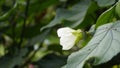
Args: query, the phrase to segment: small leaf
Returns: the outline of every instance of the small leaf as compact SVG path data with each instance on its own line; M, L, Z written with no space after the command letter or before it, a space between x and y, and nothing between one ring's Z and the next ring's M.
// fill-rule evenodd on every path
M120 16L120 1L118 2L117 3L115 8L117 15L118 13L119 18Z
M17 1L17 0L16 1L16 2L12 8L7 12L1 16L0 17L0 22L8 19L6 18L10 18L9 17L13 12L16 8L18 4Z
M98 18L97 17L95 13L97 12L95 11L99 9L99 8L97 4L95 3L97 2L91 2L91 3L88 9L83 21L79 24L79 22L77 28L87 28L92 25L97 21L94 21Z
M91 57L95 57L91 64L93 65L97 65L103 63L104 63L112 59L112 57L113 57L119 53L120 51L120 44L119 46L120 42L120 37L119 39L120 35L120 21L116 21L116 22L111 23L103 25L104 26L101 26L97 29L95 34L89 43L82 49L77 52L74 53L69 56L68 61L66 67L67 68L83 68L84 65L86 61L90 59Z
M107 23L112 22L115 15L115 6L112 7L101 14L96 23L96 27L95 25L96 29L97 27Z
M115 3L115 0L94 0L97 1L98 5L101 7L109 6Z

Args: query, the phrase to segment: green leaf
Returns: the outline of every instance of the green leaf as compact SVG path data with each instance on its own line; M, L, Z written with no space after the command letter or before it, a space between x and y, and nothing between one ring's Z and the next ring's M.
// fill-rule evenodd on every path
M120 1L116 3L116 5L115 10L119 17L120 17Z
M69 10L67 9L59 9L61 8L57 9L56 13L56 17L47 25L42 28L41 29L41 30L55 26L59 24L63 24L62 23L63 20L67 20L70 21L75 22L74 25L71 25L74 27L82 22L84 18L88 8L91 2L88 0L82 0L82 1L75 5L70 9Z
M3 21L7 20L9 17L13 12L16 8L18 4L17 1L17 0L16 1L16 2L12 8L7 12L1 16L0 17L0 22Z
M96 13L95 15L96 12L99 8L96 2L92 2L89 7L83 21L77 26L78 30L80 28L87 28L95 23L97 18Z
M4 46L0 44L0 57L4 55L5 53L5 47Z
M68 61L66 67L67 68L82 68L84 66L85 62L91 58L92 58L92 63L90 64L96 65L107 62L108 61L112 59L112 57L113 57L119 53L120 51L120 44L119 46L120 42L120 21L116 21L116 22L111 23L103 25L104 26L101 26L97 29L95 34L89 43L82 49L77 52L74 53L69 56Z
M112 22L115 15L115 6L114 6L110 8L101 14L96 23L96 27L95 25L96 29L97 27L107 23Z
M98 4L100 7L101 7L109 6L115 3L115 0L95 0Z

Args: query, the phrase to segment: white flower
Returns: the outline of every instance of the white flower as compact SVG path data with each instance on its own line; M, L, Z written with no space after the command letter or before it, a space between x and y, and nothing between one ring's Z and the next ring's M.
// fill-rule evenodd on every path
M60 46L61 44L63 48L61 49L65 50L68 50L72 48L77 42L78 44L78 41L82 38L82 34L81 30L75 30L68 27L66 27L58 29L57 33L58 35L59 38L60 36Z

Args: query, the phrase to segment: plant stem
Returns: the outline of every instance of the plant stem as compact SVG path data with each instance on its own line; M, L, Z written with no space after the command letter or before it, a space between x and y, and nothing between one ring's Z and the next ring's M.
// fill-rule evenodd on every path
M30 0L26 0L26 5L25 12L24 16L25 14L24 21L21 32L20 41L18 46L19 46L20 49L21 47L21 45L23 41L25 29L26 27L26 22L28 17L28 13Z

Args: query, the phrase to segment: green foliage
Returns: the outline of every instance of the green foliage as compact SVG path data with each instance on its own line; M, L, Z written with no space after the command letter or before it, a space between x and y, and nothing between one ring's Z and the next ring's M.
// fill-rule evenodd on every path
M51 21L50 24L49 24L45 26L40 30L42 30L46 28L49 28L55 26L59 24L70 24L65 26L75 27L79 25L83 20L87 12L88 7L89 9L90 1L84 0L83 1L75 5L69 9L57 9L56 14L56 18L55 16L54 20ZM64 19L65 20L71 21L67 23L64 23Z
M33 45L37 43L42 43L49 33L50 31L50 29L49 29L45 31L39 35L34 37L30 39L28 43L29 45Z
M102 25L113 21L115 14L115 7L114 6L112 7L101 14L96 23L96 29L97 27Z
M67 63L65 61L67 60L63 60L67 58L64 56L58 56L53 54L49 54L44 57L49 57L49 59L45 58L44 58L41 60L37 61L37 63L40 67L45 68L60 68L62 64L63 64ZM56 63L55 64L55 62L56 62Z
M15 10L18 4L17 0L16 2L12 8L7 12L1 16L0 17L0 22L5 20L8 19L11 14L13 14L13 13Z
M0 59L0 67L3 68L12 68L17 65L20 65L21 63L24 59L21 57L25 56L26 52L27 54L27 49L26 48L22 49L19 53L17 51L16 53L18 54L14 55L10 56L10 55L7 54L7 55L1 58Z
M112 63L112 59L117 56L118 57L119 57L120 49L120 38L119 40L120 34L120 4L120 0L77 0L71 1L73 0L1 0L0 3L0 68L31 68L32 65L33 67L34 68L61 68L59 67L68 68L98 68L102 67L106 68L115 68L119 64L120 64L119 58L114 58L118 60L113 62ZM83 39L75 46L70 50L66 51L63 51L62 48L59 43L59 39L57 36L57 29L61 27L69 27L77 29L81 29L83 34ZM103 65L107 63L108 63L107 67ZM65 42L68 43L70 42ZM67 59L68 56L68 61Z

